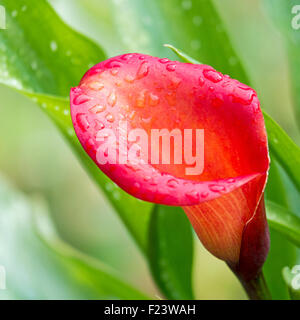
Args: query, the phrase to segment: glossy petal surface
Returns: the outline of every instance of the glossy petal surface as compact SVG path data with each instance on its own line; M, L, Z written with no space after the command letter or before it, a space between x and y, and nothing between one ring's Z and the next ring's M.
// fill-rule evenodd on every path
M229 264L234 271L244 276L254 277L264 261L269 247L268 232L264 209L263 195L269 164L267 141L263 117L256 93L253 89L216 71L210 66L185 63L138 54L127 54L103 61L92 68L84 75L78 87L71 89L71 114L76 133L84 149L104 173L123 189L134 196L143 200L168 205L183 206L200 239L209 251ZM202 147L203 167L198 173L196 169L197 164L186 161L185 154L186 150L198 156L198 148ZM195 132L202 129L202 140L196 140L196 133L188 143L185 139L186 129ZM134 152L134 163L123 162L119 160L127 157L136 143L140 143L141 147ZM141 130L146 133L146 141L141 134L134 135L129 138L132 130ZM161 138L153 142L152 135L154 130L160 130ZM152 158L152 152L155 148L159 150L159 159ZM163 138L170 141L170 145L163 145ZM178 150L182 152L178 157Z

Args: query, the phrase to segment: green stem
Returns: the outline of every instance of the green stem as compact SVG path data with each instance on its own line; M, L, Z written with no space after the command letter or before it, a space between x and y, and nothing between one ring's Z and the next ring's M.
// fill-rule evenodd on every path
M249 281L245 281L240 279L240 281L244 288L250 300L270 300L272 299L263 274L264 273L260 272L257 277Z

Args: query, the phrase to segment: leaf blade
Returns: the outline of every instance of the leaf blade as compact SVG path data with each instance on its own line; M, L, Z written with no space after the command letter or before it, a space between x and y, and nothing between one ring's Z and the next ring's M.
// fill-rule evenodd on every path
M185 299L190 300L194 299L192 287L193 242L193 236L190 223L182 209L178 207L172 207L159 205L154 208L149 229L149 256L151 271L156 281L168 299Z
M294 214L293 214L283 207L277 204L267 200L267 216L269 224L271 227L282 234L293 243L299 247L300 247L300 219Z
M7 272L7 290L12 298L25 299L139 299L147 299L146 295L131 287L118 277L112 270L101 263L84 255L67 245L58 238L50 222L45 206L29 200L22 194L16 191L1 179L0 184L0 241L6 244L0 248L0 260ZM52 237L44 238L42 230L37 227L42 218L44 228L51 232ZM6 293L1 291L0 298Z
M77 84L88 67L93 65L104 59L105 55L102 49L80 34L71 29L60 19L52 8L45 0L35 1L18 0L18 1L0 0L0 4L4 6L6 10L7 22L7 29L0 33L0 56L3 56L0 60L0 82L11 85L19 89L25 89L41 93L54 94L64 96L69 96L70 87Z

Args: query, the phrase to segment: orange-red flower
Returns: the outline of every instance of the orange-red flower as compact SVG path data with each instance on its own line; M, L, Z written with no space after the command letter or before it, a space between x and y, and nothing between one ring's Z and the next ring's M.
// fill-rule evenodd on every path
M148 201L167 205L182 206L204 246L217 257L226 261L231 268L242 278L246 280L256 276L264 262L269 248L269 238L264 207L263 193L266 182L269 163L267 140L263 117L257 96L253 89L216 71L211 66L182 63L139 54L127 54L103 61L89 70L82 79L78 87L71 89L71 114L76 133L84 149L104 173L123 189L135 197ZM154 139L154 132L162 134L158 138ZM159 159L152 157L156 150ZM170 138L170 144L162 144ZM195 155L201 158L197 164ZM131 155L131 161L125 161ZM185 139L187 133L192 134ZM195 159L193 163L187 160Z

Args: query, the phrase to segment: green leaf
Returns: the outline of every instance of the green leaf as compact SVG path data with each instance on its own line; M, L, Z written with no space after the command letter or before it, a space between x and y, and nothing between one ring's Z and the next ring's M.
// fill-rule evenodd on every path
M125 283L111 270L97 260L91 258L72 248L60 240L51 224L45 207L39 202L30 201L23 195L15 190L1 179L0 184L0 263L6 270L6 290L0 290L0 298L23 299L146 299L147 297Z
M284 235L288 239L300 248L300 219L294 214L290 212L286 209L273 202L267 201L266 206L267 204L267 216L270 227Z
M283 270L283 276L286 283L288 287L289 293L292 300L300 300L300 265L296 265L290 271L289 267L285 267Z
M85 37L69 28L57 15L48 3L44 0L20 0L16 1L6 0L0 0L0 5L4 6L6 10L6 29L0 31L0 83L9 84L20 89L24 89L41 93L53 94L57 95L68 96L71 87L77 85L81 78L88 68L106 58L103 51L96 45Z
M289 299L289 293L285 282L282 276L281 276L283 268L288 265L295 265L297 262L297 247L287 239L286 239L284 235L273 228L270 228L270 235L271 243L270 250L263 268L264 274L273 299ZM289 191L286 187L279 171L279 166L276 161L272 161L270 168L268 182L265 193L266 197L269 201L275 201L283 207L289 207L288 196ZM268 207L267 208L267 215L269 214Z
M201 1L197 0L153 0L149 1L131 0L113 0L113 8L112 13L115 17L115 23L122 43L127 51L136 52L141 52L162 57L166 55L171 56L162 44L170 43L188 53L199 61L213 66L220 71L233 77L247 84L248 80L239 59L232 46L223 24L215 7L212 0Z
M192 229L188 219L182 209L178 207L160 206L156 206L152 214L149 232L149 257L152 274L168 299L194 299L192 289L192 274L193 252L193 238Z
M270 0L266 0L264 1L267 11L273 19L276 25L282 34L282 39L285 44L287 52L288 58L289 67L291 78L291 82L295 104L297 116L298 124L300 124L300 75L299 71L300 67L300 46L299 17L300 9L296 7L300 5L299 0L278 0L274 1Z
M270 150L276 159L286 172L297 188L300 192L300 149L280 126L264 111L265 126L266 125L268 137L268 141Z

